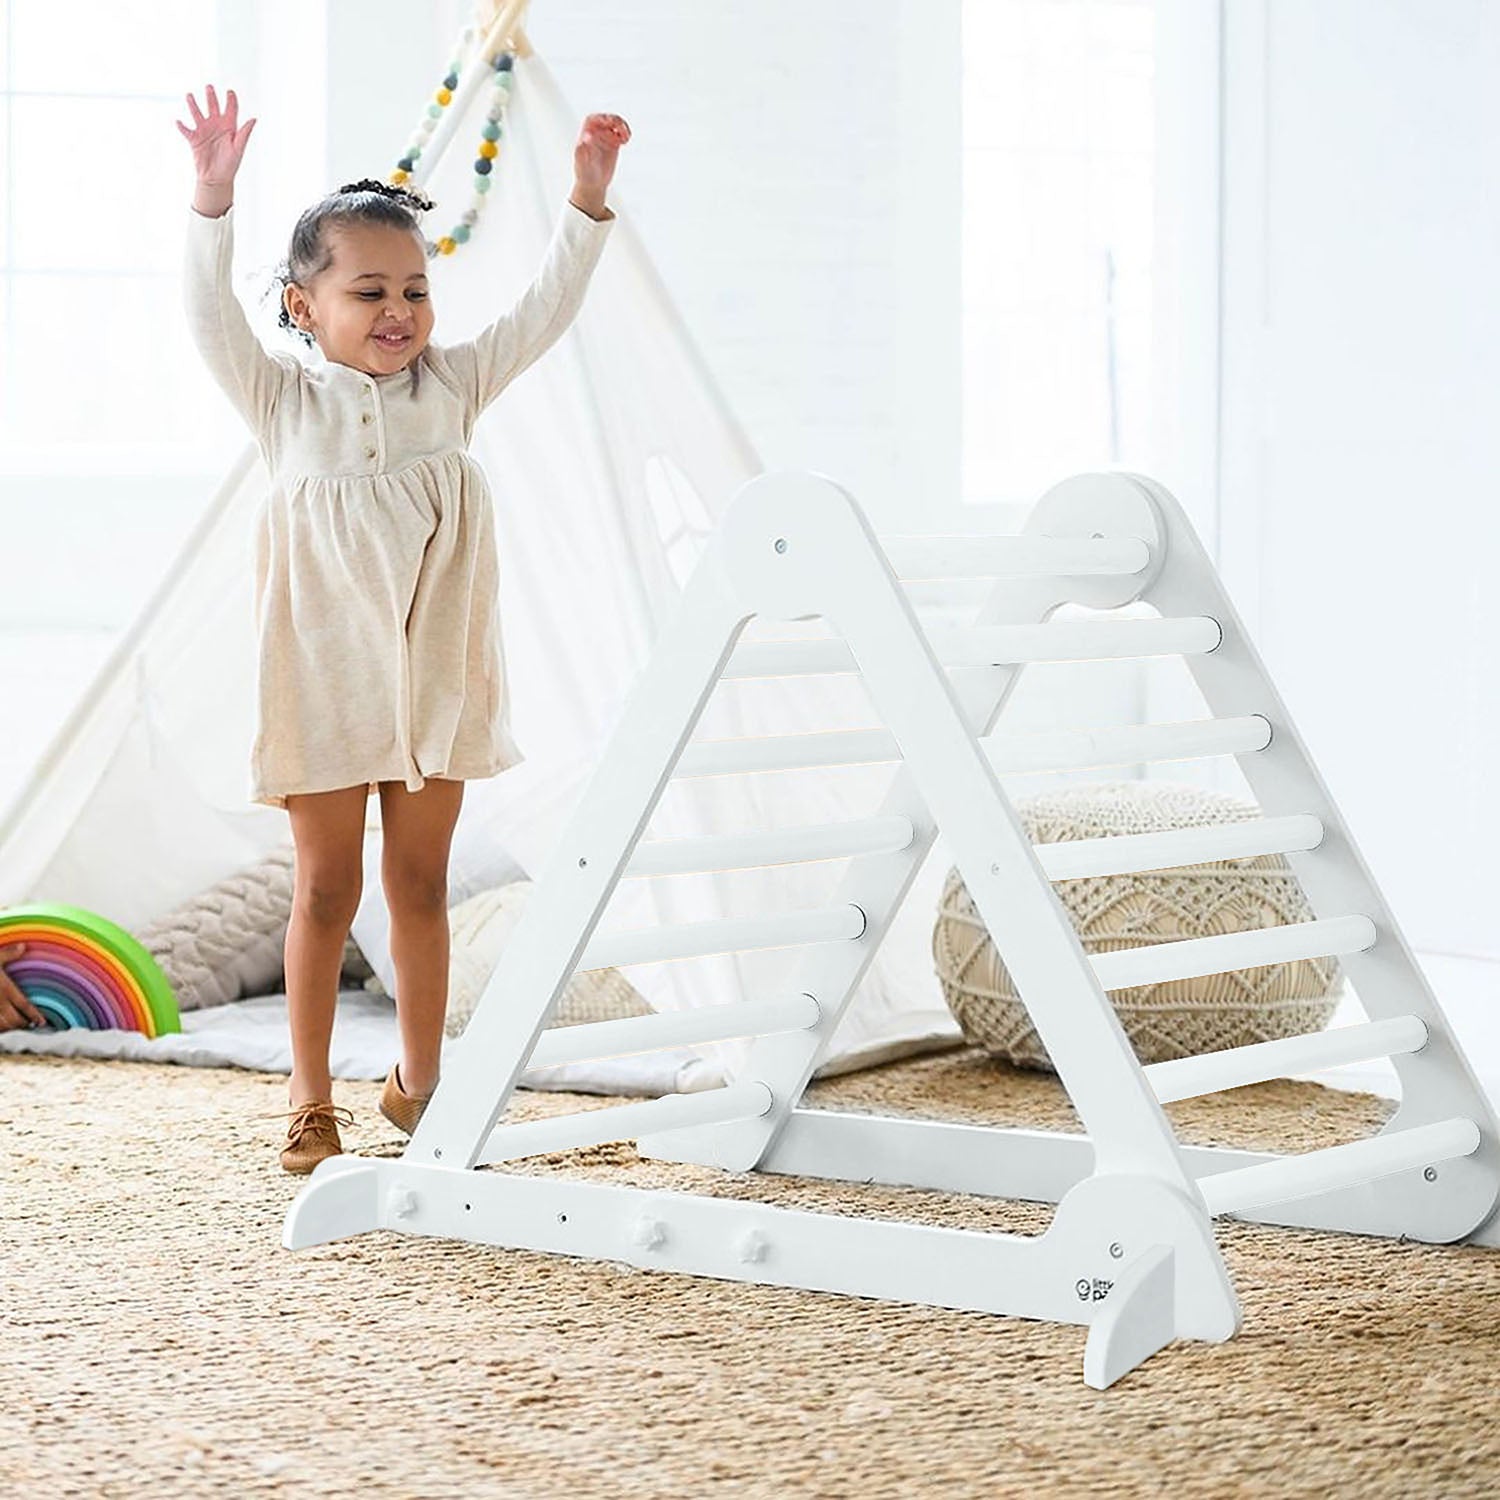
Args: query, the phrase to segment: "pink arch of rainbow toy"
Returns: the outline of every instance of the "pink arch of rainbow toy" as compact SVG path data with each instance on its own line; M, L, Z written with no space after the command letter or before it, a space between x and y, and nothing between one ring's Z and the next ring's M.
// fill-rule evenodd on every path
M128 931L86 909L50 903L0 910L0 945L24 941L28 951L5 967L24 994L29 982L51 1015L83 1016L90 1029L131 1029L151 1037L181 1030L175 996L167 979L147 950Z

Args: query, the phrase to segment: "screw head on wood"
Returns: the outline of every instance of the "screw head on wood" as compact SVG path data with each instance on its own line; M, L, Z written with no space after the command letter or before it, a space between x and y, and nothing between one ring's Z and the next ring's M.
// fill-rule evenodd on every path
M642 1218L636 1224L633 1237L636 1245L644 1249L656 1249L664 1243L667 1237L666 1226L659 1220L648 1218Z
M750 1230L740 1238L737 1247L738 1256L741 1261L748 1264L755 1264L766 1260L770 1247L770 1243L766 1236L757 1230Z

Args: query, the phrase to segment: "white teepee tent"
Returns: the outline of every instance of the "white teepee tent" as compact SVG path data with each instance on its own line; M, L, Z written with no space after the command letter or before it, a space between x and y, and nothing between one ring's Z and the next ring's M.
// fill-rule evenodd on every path
M483 417L472 444L495 493L505 651L515 734L527 761L489 782L469 782L454 846L450 900L539 868L707 537L736 489L761 469L652 267L617 193L610 195L618 220L576 323ZM253 446L241 454L148 605L76 708L0 825L0 906L47 899L90 907L128 928L145 924L289 838L286 814L248 801L255 659L251 589L252 532L268 479ZM543 62L522 40L495 189L473 241L435 266L436 340L464 338L530 283L568 188L578 120ZM919 879L911 927L885 945L829 1054L828 1067L851 1066L955 1035L929 961L930 921L944 870L936 857ZM627 882L612 903L606 925L624 928L809 905L833 888L843 863ZM728 681L714 690L699 728L700 739L873 724L858 678ZM632 967L627 976L658 1009L713 1003L772 982L781 954L771 953ZM756 775L674 781L651 823L653 837L765 827ZM876 808L893 770L889 765L776 773L778 816L809 822L846 818ZM378 866L378 799L371 798L365 893L353 934L390 987ZM463 149L440 160L422 183L446 223L469 170ZM750 622L742 639L827 633L820 620L778 630ZM477 136L482 104L454 121L453 136Z

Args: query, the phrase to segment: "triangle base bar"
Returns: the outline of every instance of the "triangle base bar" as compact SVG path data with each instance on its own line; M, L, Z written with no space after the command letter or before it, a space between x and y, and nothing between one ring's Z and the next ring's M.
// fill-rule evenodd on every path
M1101 1389L1174 1337L1221 1341L1233 1335L1239 1320L1226 1316L1222 1264L1192 1205L1150 1180L1083 1183L1043 1235L1025 1237L793 1210L750 1201L499 1172L460 1172L393 1161L338 1161L322 1163L286 1218L284 1247L302 1249L346 1235L351 1204L372 1228L629 1264L645 1269L1093 1326L1121 1348L1086 1377ZM1138 1269L1148 1285L1120 1319L1111 1290ZM1139 1240L1140 1222L1177 1235L1179 1248ZM1186 1276L1151 1277L1164 1258L1169 1269L1178 1257L1189 1262ZM1143 1320L1156 1342L1148 1349L1135 1325Z

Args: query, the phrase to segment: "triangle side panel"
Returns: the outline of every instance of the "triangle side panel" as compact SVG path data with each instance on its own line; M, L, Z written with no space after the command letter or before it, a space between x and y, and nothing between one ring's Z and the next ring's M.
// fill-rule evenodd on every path
M1218 718L1257 713L1272 722L1272 741L1265 749L1240 756L1237 761L1265 817L1308 812L1321 820L1325 836L1317 848L1285 855L1319 919L1361 914L1373 920L1379 935L1374 947L1339 959L1371 1020L1416 1015L1428 1025L1430 1039L1422 1051L1391 1058L1402 1084L1402 1103L1386 1132L1464 1115L1477 1122L1485 1138L1476 1154L1444 1164L1442 1203L1430 1188L1416 1193L1413 1214L1428 1221L1428 1232L1441 1239L1465 1233L1490 1213L1500 1192L1500 1144L1493 1110L1453 1035L1440 1005L1415 958L1206 553L1175 499L1152 480L1130 476L1158 504L1168 536L1165 567L1143 596L1165 616L1210 615L1220 622L1224 639L1216 651L1184 660L1211 713Z

